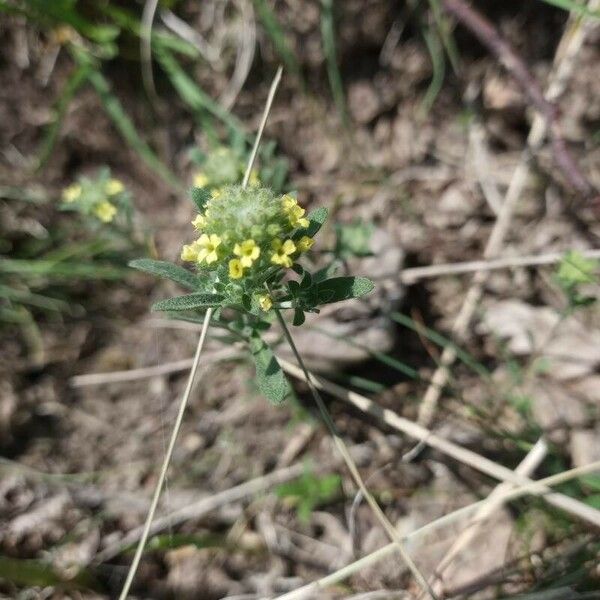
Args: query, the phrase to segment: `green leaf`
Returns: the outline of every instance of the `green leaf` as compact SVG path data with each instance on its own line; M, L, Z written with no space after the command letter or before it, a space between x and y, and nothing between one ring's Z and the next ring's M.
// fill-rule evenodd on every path
M184 268L168 262L149 259L138 259L129 262L129 266L144 272L163 278L169 279L190 290L198 290L200 283L199 278L194 274Z
M257 382L261 392L272 404L280 404L291 392L291 388L287 379L276 358L271 349L258 334L254 334L250 341L250 347L253 359L255 363Z
M203 293L195 293L176 297L163 300L156 303L152 306L152 310L157 311L178 311L219 306L224 297L222 295Z
M206 188L194 187L190 191L190 196L192 200L201 213L204 209L205 205L210 198L210 192Z
M323 304L332 303L362 296L371 292L374 288L373 282L367 278L363 277L334 277L320 282L315 285L316 290L317 304Z
M580 284L593 283L595 280L595 275L599 268L600 264L598 260L585 258L580 252L574 251L570 251L565 254L558 267L557 276L560 283L565 287L571 287Z
M300 232L301 236L306 235L312 238L316 235L321 228L325 222L328 216L328 209L325 207L321 207L312 211L308 214L309 226L304 230Z
M299 308L296 308L294 314L293 321L293 325L296 326L301 326L305 321L305 316L303 310Z

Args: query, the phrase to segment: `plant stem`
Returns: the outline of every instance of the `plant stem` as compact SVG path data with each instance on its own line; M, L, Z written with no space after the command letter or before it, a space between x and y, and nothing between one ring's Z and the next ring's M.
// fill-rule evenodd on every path
M302 358L296 346L289 329L279 310L275 308L275 313L288 343L295 357L305 376L305 380L318 407L323 419L333 438L339 451L343 458L353 478L372 509L376 517L394 543L402 558L421 587L433 600L437 600L435 593L406 550L399 534L387 518L378 504L367 488L350 454L346 445L337 430L318 390L314 384Z
M185 391L180 404L175 424L172 431L170 440L149 510L145 522L143 531L137 546L136 552L120 595L118 600L126 600L141 559L151 527L178 435L197 371L200 357L212 315L213 309L209 308L205 315L196 351ZM243 188L247 187L248 182L257 153L260 142L273 101L282 73L283 68L279 67L271 86L251 155L248 162L242 184Z
M147 540L162 490L175 445L181 426L196 374L199 365L199 361L212 315L213 309L209 308L206 313L196 351L186 387L179 408L159 477L145 522L143 532L138 543L134 557L118 600L125 600L128 594L139 565Z

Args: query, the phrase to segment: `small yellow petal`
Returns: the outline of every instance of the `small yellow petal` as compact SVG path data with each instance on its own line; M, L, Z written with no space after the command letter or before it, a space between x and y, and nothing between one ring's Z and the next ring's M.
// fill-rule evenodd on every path
M268 295L261 295L259 298L259 304L261 309L266 312L271 309L272 305L273 305L272 298Z
M196 262L198 258L198 251L197 247L193 244L189 245L184 245L181 252L181 260L189 262Z
M103 201L94 208L93 212L102 222L107 223L112 221L117 211L116 207L108 201Z
M297 246L297 250L300 252L305 252L309 250L314 244L314 240L308 236L304 236L298 241Z
M205 226L206 222L206 220L204 216L200 214L198 214L194 219L192 222L193 227L197 230L199 231Z
M78 199L81 195L82 189L80 184L75 183L69 186L63 190L62 194L62 198L64 202L71 203Z
M286 194L281 199L284 210L287 212L291 211L297 204L297 201L292 197L290 195Z
M293 254L296 250L296 246L292 240L288 239L283 243L282 250L285 255L289 255Z
M123 192L125 188L123 184L120 180L116 179L110 179L107 183L105 187L105 192L109 195L117 195Z
M244 271L244 267L239 259L231 259L229 262L229 277L232 279L239 279L243 277Z
M299 218L296 223L296 227L305 229L308 228L309 224L309 220L306 218Z
M200 172L196 173L193 180L193 184L195 187L199 187L201 188L206 187L209 182L208 178L204 173Z

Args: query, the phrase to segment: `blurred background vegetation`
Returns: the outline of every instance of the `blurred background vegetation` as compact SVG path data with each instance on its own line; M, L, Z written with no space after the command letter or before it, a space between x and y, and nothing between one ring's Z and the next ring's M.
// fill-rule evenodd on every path
M175 288L131 272L127 261L138 256L175 260L191 235L192 208L184 196L197 177L230 166L239 175L248 156L272 77L279 63L285 70L258 159L258 178L277 191L297 190L303 204L327 205L333 216L314 261L334 258L338 268L375 278L378 291L366 301L321 314L297 340L311 367L413 420L444 352L450 346L457 355L432 424L441 434L513 469L542 435L549 447L535 478L600 459L598 264L589 252L599 248L598 200L578 189L556 158L556 131L592 188L600 186L599 5L568 0L470 3L513 48L541 89L557 73L565 79L551 136L523 154L536 108L531 92L442 0L146 0L0 0L0 565L0 593L9 598L115 597L131 555L127 547L98 560L142 519L197 331L147 314L151 299L163 298ZM165 513L273 470L295 467L289 478L156 535L147 549L136 592L146 598L253 598L281 594L370 552L385 542L334 456L301 383L288 406L274 410L258 395L251 368L217 332L185 428L161 511ZM445 583L445 597L595 598L600 584L598 531L537 499L512 502L475 542ZM343 434L361 455L365 478L403 534L490 492L491 480L431 450L404 464L401 458L415 443L375 421L332 401L331 408ZM470 274L410 280L412 267L480 260L518 165L531 165L504 244L504 256L565 255L549 264L493 271L467 336L456 336L452 326L471 281ZM321 594L324 599L377 591L384 599L415 591L408 576L391 560ZM561 491L600 511L600 479L592 475L563 486ZM423 572L431 574L453 540L452 533L414 550ZM565 59L560 48L576 36L583 36L577 51ZM81 375L100 374L93 385Z

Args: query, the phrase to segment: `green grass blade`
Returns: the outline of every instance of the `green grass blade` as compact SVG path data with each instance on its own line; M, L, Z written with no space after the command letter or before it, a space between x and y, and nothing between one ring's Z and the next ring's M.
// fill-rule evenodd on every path
M178 190L182 188L176 176L157 156L146 142L141 138L118 98L112 92L108 81L98 69L92 67L87 78L99 96L106 111L117 129L126 141L149 167L158 174L168 183ZM80 51L75 51L73 54L80 66L90 65L90 59Z
M449 339L440 334L434 330L420 324L416 324L414 320L406 315L398 312L391 312L390 317L396 322L405 327L422 335L434 343L443 348L447 346L453 346L459 360L476 373L487 380L490 380L491 375L487 368L468 353L458 347Z
M278 55L284 63L287 72L291 73L299 79L304 90L305 88L305 83L302 76L300 66L293 52L286 41L286 35L275 14L268 4L266 0L254 0L254 5L260 20Z
M455 74L458 74L460 67L460 57L459 52L449 27L448 20L441 9L440 0L429 0L429 2L436 26L443 45L453 70Z
M596 19L600 19L600 11L589 9L585 4L581 4L572 0L540 0L548 4L574 13L583 16L591 17Z
M433 72L432 78L421 104L420 110L424 113L428 113L435 101L442 87L445 75L445 62L443 53L443 49L438 36L436 32L431 29L424 29L423 34L431 59Z
M69 78L64 88L63 92L56 105L56 117L53 122L49 125L43 139L39 153L37 170L42 169L51 155L56 142L57 137L68 108L72 100L77 92L86 81L90 71L89 65L79 65Z
M18 275L22 277L55 277L65 279L101 279L118 280L130 273L129 269L121 268L117 268L109 265L72 262L59 262L48 260L44 260L6 259L0 259L0 274Z
M243 124L215 101L198 86L185 72L171 52L164 47L155 44L154 51L159 62L182 99L196 114L197 119L202 119L203 113L207 112L213 115L236 132L236 134L246 137Z
M343 84L337 61L337 56L335 38L334 15L333 0L322 0L321 23L321 34L324 54L326 59L328 78L333 98L339 114L345 125L349 124Z

